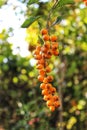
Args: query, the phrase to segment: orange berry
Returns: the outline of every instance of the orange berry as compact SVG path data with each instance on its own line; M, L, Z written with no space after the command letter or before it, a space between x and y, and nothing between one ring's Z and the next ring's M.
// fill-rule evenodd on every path
M51 36L50 39L52 42L56 42L57 40L57 36Z
M44 78L44 76L40 75L39 74L38 79L40 82L43 82Z
M59 97L55 95L54 97L53 95L53 100L56 101L60 100L59 99Z
M55 111L55 107L53 106L51 106L49 107L52 112Z
M45 70L44 69L40 69L39 72L39 74L44 76L45 74Z
M43 69L44 68L42 64L39 64L35 67L38 69Z
M44 59L40 59L39 61L38 59L37 65L40 64L44 65L45 64L45 60Z
M48 35L44 35L43 37L44 41L49 41L50 40L50 36Z
M50 49L50 42L48 41L47 40L44 44L44 46L48 49Z
M48 65L45 70L47 73L52 71L51 70L51 69Z
M40 51L41 50L41 46L39 44L36 48L36 50Z
M58 48L58 43L52 43L52 50L54 50Z
M47 83L45 87L46 87L46 89L50 90L52 87L53 86L49 83Z
M40 86L41 89L45 89L46 84L44 83L43 82Z
M43 83L48 83L48 78L46 76L43 81Z
M46 95L45 94L43 98L46 102L47 101L52 99L52 95L50 94Z
M56 92L56 88L52 87L50 88L52 89L50 89L52 93L55 93Z
M48 82L52 82L53 80L53 76L47 76Z
M43 89L42 91L42 95L48 95L49 94L47 89Z
M48 59L52 58L51 57L51 55L45 54L45 58Z
M58 56L59 55L59 51L57 49L56 51L52 51L53 55Z
M55 101L54 104L55 107L59 107L60 106L60 102L59 101Z
M42 52L46 53L48 50L44 45L41 49Z
M42 55L38 54L39 55L35 55L35 59L40 60L42 57Z
M48 34L48 30L46 29L42 29L41 32L42 35Z
M52 106L53 105L53 101L52 100L48 100L46 104L48 105L46 106Z
M38 50L34 50L33 54L36 55L40 54L39 53L39 51Z
M50 50L52 49L48 50L47 54L50 55L52 55L52 50Z

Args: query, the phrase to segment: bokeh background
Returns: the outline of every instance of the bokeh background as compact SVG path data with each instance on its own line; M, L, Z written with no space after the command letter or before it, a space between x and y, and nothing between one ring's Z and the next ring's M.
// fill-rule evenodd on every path
M62 20L61 22L50 29L50 34L56 35L58 36L58 40L60 53L60 57L53 57L50 62L50 65L52 69L52 74L54 77L54 81L53 83L59 93L62 103L62 107L58 108L55 112L52 112L47 108L45 103L42 98L41 91L39 87L40 83L37 79L38 73L36 69L36 62L33 57L33 51L37 45L38 37L40 34L40 30L46 26L47 19L49 11L52 7L54 2L53 0L42 0L40 1L36 0L36 4L29 5L29 0L0 0L0 130L79 130L87 130L87 8L84 3L80 0L75 0L74 4L70 4L65 6L57 7L51 12L51 19L50 24L55 21L57 17L61 16ZM36 16L38 15L42 17L27 28L20 28L26 18L32 16Z

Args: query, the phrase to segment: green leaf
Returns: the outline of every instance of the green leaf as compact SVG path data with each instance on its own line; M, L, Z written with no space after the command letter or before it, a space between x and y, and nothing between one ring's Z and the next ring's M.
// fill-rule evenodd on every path
M41 44L42 46L44 43L44 42L41 36L39 35L38 37Z
M32 16L30 17L24 21L24 23L20 26L23 28L27 28L28 27L38 19L41 17L39 16Z
M39 2L39 0L29 0L28 5L34 4Z
M73 4L74 2L74 0L60 0L56 6L57 7L61 7L67 4Z
M53 22L52 26L53 26L60 23L62 21L62 17L61 16L57 17L57 19Z

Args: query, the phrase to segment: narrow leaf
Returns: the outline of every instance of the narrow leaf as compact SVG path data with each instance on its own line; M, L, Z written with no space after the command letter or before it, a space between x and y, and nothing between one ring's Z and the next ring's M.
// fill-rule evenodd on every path
M28 27L38 19L41 17L39 16L37 16L35 17L32 16L30 17L24 21L24 23L20 26L23 28L27 28Z
M57 17L57 19L53 22L52 26L53 26L60 23L62 21L62 17L61 16Z
M44 42L42 39L40 35L38 37L41 44L42 46Z
M60 7L65 5L68 4L73 4L74 2L74 0L60 0L56 6L56 7Z
M39 0L29 0L28 5L34 4L39 2Z

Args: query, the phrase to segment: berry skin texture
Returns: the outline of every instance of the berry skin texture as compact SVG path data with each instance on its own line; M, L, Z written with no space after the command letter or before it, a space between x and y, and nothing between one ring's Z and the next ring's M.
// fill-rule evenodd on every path
M46 102L47 101L52 99L52 95L50 94L46 95L45 94L43 98Z
M48 49L50 49L50 42L48 41L47 40L44 44L44 46Z
M43 81L43 83L48 83L48 80L46 76Z
M50 106L49 108L52 112L55 111L55 107L54 106Z
M41 64L39 64L39 66L38 64L36 68L39 69L43 69L43 65Z
M48 35L43 35L43 40L45 41L49 41L50 40L50 36Z
M54 101L54 105L56 108L60 106L60 104L57 100L55 103Z
M53 80L53 76L47 76L48 82L52 82Z
M44 69L40 69L39 72L39 74L44 76L45 74L45 70Z
M41 89L45 89L46 85L45 83L42 83L40 86Z
M50 39L52 42L56 42L57 41L57 37L55 36L51 36Z
M48 100L46 104L48 105L46 106L52 106L53 104L52 100Z
M43 82L44 78L44 76L40 75L39 74L38 79L40 82Z
M56 51L52 51L53 55L58 56L59 56L59 51L57 49Z
M58 47L58 43L52 43L52 50L56 50Z
M48 30L46 29L42 29L41 32L42 35L48 34Z
M49 94L47 89L43 89L45 90L42 90L42 95L48 95Z
M48 65L45 70L46 70L47 73L51 72L51 69Z

